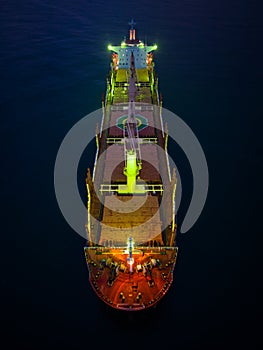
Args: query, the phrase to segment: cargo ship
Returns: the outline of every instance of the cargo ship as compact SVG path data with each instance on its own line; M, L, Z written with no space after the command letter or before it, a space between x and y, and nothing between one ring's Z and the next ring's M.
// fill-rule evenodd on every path
M176 171L170 168L167 150L168 140L168 132L162 117L162 99L158 89L158 77L155 70L154 55L157 45L149 45L138 39L134 19L129 24L128 36L117 46L109 45L108 49L111 53L110 71L107 77L106 92L102 99L102 119L95 132L97 149L93 170L88 169L86 178L87 196L87 242L84 248L91 286L102 301L113 308L126 311L139 311L154 307L168 291L173 281L173 273L177 258L175 198L176 190Z

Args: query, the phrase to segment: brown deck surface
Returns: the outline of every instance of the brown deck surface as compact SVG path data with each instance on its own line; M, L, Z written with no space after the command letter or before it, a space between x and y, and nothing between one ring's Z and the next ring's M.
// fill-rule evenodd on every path
M138 205L138 201L133 201L131 196L116 196L115 199L120 201L119 207L116 211L110 209L113 205L111 196L105 196L102 223L100 238L99 245L105 245L106 240L111 240L115 246L126 244L128 237L132 236L136 244L141 244L150 240L154 239L162 243L161 231L162 231L160 216L158 209L159 209L158 197L147 194L138 199L145 202L137 209Z
M138 247L134 252L133 256L134 260L132 273L126 260L128 255L123 249L98 248L94 249L85 248L86 259L90 273L90 281L95 291L100 298L109 305L115 308L135 311L144 309L152 306L158 302L167 292L172 282L173 276L173 271L177 256L177 248L168 249L158 248L142 248ZM118 272L112 283L109 283L110 275L117 265ZM153 262L159 262L155 266Z
M124 159L124 144L116 144L107 148L106 153L104 168L103 177L103 183L108 183L112 182L115 183L119 181L120 183L126 182L126 177L123 172L125 166ZM157 149L158 146L154 144L144 144L140 146L142 164L142 168L139 175L142 180L153 183L161 183L159 164Z
M140 87L138 90L136 98L136 102L139 102L150 103L148 104L152 103L152 100L150 87Z
M122 129L116 126L118 119L119 118L128 114L128 110L126 109L122 111L111 111L110 119L109 124L109 137L122 137L123 133ZM144 111L136 110L136 114L141 116L147 119L148 121L148 126L141 130L139 130L139 136L142 137L153 137L155 136L153 111ZM127 103L126 106L127 108Z
M115 87L114 91L113 102L114 104L119 103L129 102L128 101L128 96L127 92L128 92L127 88L119 87Z

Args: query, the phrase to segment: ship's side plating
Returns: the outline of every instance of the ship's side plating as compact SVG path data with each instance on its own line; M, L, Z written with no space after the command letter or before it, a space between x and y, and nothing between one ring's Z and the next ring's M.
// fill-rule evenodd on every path
M173 271L177 257L175 207L176 179L175 169L170 170L167 149L168 133L162 122L162 104L158 91L158 79L154 71L153 53L157 46L148 46L137 39L133 20L130 24L129 38L117 46L109 45L108 49L112 52L111 70L107 78L107 89L105 98L102 103L102 121L96 132L97 151L94 166L93 173L88 169L86 182L88 197L88 220L86 225L88 237L85 253L89 271L91 284L99 297L105 302L113 307L124 310L141 310L155 305L167 291L173 280Z

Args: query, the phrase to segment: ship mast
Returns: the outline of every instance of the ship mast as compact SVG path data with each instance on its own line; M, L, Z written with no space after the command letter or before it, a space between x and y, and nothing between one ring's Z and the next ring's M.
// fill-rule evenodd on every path
M130 28L129 35L129 41L135 41L136 39L136 32L135 27L134 27L136 23L135 24L134 19L132 19L130 23L129 21Z

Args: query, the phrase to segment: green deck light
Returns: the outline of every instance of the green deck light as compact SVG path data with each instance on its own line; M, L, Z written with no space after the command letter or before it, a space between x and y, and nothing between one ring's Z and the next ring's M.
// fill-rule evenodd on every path
M112 51L113 49L113 47L110 43L108 46L108 50Z
M126 172L127 180L128 192L133 193L135 189L136 183L136 176L138 173L138 168L136 162L136 155L134 151L130 151L128 152L127 153L127 165Z
M153 46L153 50L157 50L158 46L156 44Z

